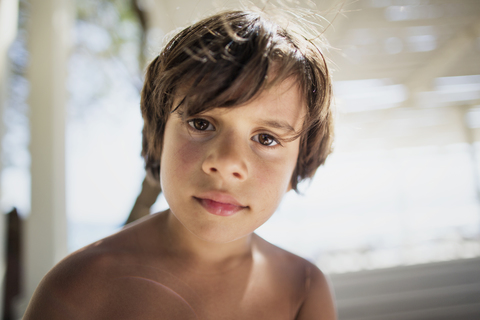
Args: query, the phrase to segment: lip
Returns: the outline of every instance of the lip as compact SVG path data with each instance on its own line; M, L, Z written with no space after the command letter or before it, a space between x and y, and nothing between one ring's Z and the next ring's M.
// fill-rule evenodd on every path
M232 196L228 194L219 192L208 192L194 197L209 213L220 216L230 216L248 207L241 204Z

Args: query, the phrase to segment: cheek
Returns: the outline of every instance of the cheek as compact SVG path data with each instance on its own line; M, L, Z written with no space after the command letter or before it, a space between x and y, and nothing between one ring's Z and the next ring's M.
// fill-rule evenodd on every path
M268 185L275 181L274 180L278 179L278 177L275 173L278 171L270 164L266 163L262 164L258 166L257 167L253 175L253 176L257 181L259 185L262 189L266 187L268 191Z
M284 159L281 161L276 162L268 161L263 162L256 166L254 176L260 188L261 188L272 195L272 193L281 192L283 197L283 193L287 190L293 172L294 166L296 162L288 161Z
M187 141L188 142L182 142L179 147L177 153L175 157L175 162L176 161L180 171L182 172L189 171L197 165L198 165L200 160L202 156L202 148L198 144Z
M196 144L185 140L178 136L170 137L170 141L165 141L163 151L161 165L161 175L162 183L166 182L170 184L180 181L184 181L183 179L189 177L194 169L198 167L199 163L199 160L202 156L202 149Z

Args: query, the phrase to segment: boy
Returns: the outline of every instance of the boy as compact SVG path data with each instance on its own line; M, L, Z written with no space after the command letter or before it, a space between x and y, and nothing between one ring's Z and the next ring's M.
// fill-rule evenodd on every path
M300 180L311 177L329 154L332 140L331 85L325 60L314 42L287 31L254 12L232 11L219 14L201 21L177 34L148 67L141 103L144 122L142 154L151 175L159 179L170 209L141 219L120 232L77 251L62 261L45 276L31 301L24 319L324 319L336 319L332 297L325 277L314 265L263 240L253 232L273 214L285 193L296 188Z

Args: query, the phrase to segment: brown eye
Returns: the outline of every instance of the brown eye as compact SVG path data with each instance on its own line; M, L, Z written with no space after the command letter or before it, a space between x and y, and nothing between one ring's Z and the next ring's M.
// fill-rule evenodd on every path
M188 124L193 128L200 131L214 130L213 125L208 121L204 119L196 118L198 119L195 119L188 121Z
M260 134L256 135L251 139L265 146L273 146L278 144L277 140L275 138L268 134Z
M202 130L202 131L207 129L209 123L206 121L202 119L196 119L192 122L194 122L194 125L197 130Z
M259 137L259 142L264 145L270 145L273 141L273 140L270 135L264 134L260 134Z

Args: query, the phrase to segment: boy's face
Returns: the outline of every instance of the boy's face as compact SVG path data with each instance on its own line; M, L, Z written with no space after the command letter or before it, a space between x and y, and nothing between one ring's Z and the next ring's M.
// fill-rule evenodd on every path
M261 93L256 99L236 108L217 108L184 120L176 113L171 115L166 124L161 159L161 166L160 178L163 192L172 212L185 228L203 240L214 242L229 242L248 235L265 222L275 211L284 195L290 188L290 180L297 161L299 149L299 139L289 142L281 140L291 137L297 131L301 130L306 109L302 95L293 77ZM174 106L181 100L177 97Z

